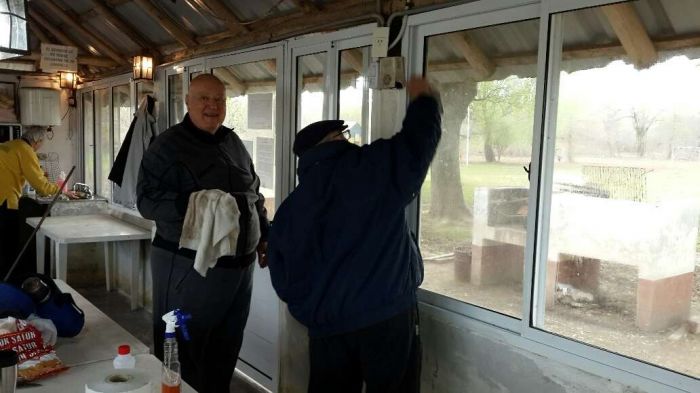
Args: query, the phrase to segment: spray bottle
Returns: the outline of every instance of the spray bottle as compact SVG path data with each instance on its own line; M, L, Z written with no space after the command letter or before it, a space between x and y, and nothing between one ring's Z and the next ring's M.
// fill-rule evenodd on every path
M182 313L178 308L165 314L162 318L166 325L163 360L162 379L162 393L180 393L181 378L180 375L180 365L178 355L178 344L176 338L176 328L181 327L183 336L185 340L189 341L189 335L185 323L189 319L191 319L191 315Z

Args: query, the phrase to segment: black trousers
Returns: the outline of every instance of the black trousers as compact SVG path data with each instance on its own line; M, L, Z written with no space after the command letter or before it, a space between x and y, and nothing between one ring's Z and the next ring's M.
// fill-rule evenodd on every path
M16 257L20 247L19 242L20 224L19 211L15 209L8 209L5 201L0 207L0 281L2 281L9 270Z
M310 370L309 393L361 393L363 382L366 386L366 393L418 393L420 389L421 357L422 351L418 327L419 326L417 309L411 309L379 323L357 331L328 337L310 339Z
M196 390L201 393L228 393L230 383L236 364L242 343L244 330L249 313L252 289L253 264L243 268L215 268L208 271L206 278L202 277L193 268L193 260L166 250L153 246L151 254L153 285L153 319L155 355L162 360L165 325L161 318L164 314L177 308L193 316L187 325L191 341L183 341L181 331L177 334L182 378Z

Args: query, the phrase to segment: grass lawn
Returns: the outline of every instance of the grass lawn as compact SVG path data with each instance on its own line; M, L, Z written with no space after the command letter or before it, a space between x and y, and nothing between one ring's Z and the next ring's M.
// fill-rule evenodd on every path
M632 163L628 160L619 160L615 162L595 162L594 165L642 166L651 170L647 175L647 198L649 202L668 201L683 199L695 200L700 207L700 162L650 161ZM431 218L429 212L431 197L431 181L429 173L421 190L421 246L426 257L450 253L455 246L471 244L472 219L458 221L448 220L442 221ZM527 175L520 164L504 163L491 163L479 162L461 166L462 189L466 205L471 209L473 205L474 188L479 187L528 187ZM583 163L557 163L555 169L555 180L565 182L582 182L582 171ZM700 252L700 236L697 243Z

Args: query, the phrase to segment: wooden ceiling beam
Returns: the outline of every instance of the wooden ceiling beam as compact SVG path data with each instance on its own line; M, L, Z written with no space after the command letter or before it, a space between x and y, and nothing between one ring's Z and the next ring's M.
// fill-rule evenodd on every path
M85 49L85 46L78 45L75 41L62 31L62 30L46 20L43 16L31 8L27 8L27 13L30 19L30 25L34 23L44 28L56 38L63 45L72 46Z
M320 11L320 7L317 4L310 0L292 0L293 3L305 13L308 13L314 11Z
M154 48L154 44L146 39L131 26L127 23L111 9L100 0L89 0L94 8L94 11L100 15L115 29L120 31L124 34L134 43L139 46L142 50L148 48Z
M202 8L207 9L217 16L217 18L223 21L227 30L235 34L245 33L251 31L251 28L247 25L243 25L241 20L222 0L190 0Z
M174 38L183 45L188 48L194 47L198 45L192 34L186 31L176 24L171 18L160 11L161 10L152 4L151 0L133 0L136 4L158 22L162 28L163 28Z
M115 7L124 4L129 3L133 0L106 0L107 5L111 7Z
M31 19L31 17L28 24L28 26L31 31L37 38L41 43L45 43L49 44L54 43L38 25L37 23L33 23Z
M637 68L643 69L655 64L658 60L658 53L651 39L634 7L632 3L619 3L600 7L603 13L611 25L620 42L630 58Z
M42 4L47 7L52 14L57 16L66 24L93 43L98 51L114 60L117 64L125 64L130 63L126 56L112 49L112 46L106 43L101 39L87 30L65 11L52 1L43 0Z
M257 23L250 33L233 37L226 38L210 43L175 51L164 57L164 64L220 51L236 49L286 39L302 33L309 33L315 31L321 31L329 29L329 21L333 21L337 29L345 20L349 20L348 25L355 25L363 23L356 18L366 16L368 21L372 20L370 15L374 9L374 2L358 2L354 0L338 0L326 5L323 10L312 14L305 14L301 12L295 12L265 19ZM200 41L206 41L206 37L201 37ZM309 29L310 26L315 28L313 30Z
M363 60L363 56L360 48L353 48L353 49L349 49L341 51L341 55L342 61L347 62L350 67L357 72L362 73L364 68Z
M213 75L221 79L225 85L227 90L231 90L237 95L244 95L247 90L246 84L242 82L235 76L233 72L226 67L219 67L214 69Z
M277 69L276 62L277 61L268 59L263 61L263 66L266 70L268 72L273 75L277 75Z
M487 79L489 77L493 74L496 68L494 64L478 45L464 32L457 32L449 35L449 39L450 41L470 65L479 80Z

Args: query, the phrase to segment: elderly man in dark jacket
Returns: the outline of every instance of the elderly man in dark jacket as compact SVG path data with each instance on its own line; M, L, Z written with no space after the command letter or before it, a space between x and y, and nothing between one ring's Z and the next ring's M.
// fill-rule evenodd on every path
M264 198L259 192L260 181L254 170L252 160L238 136L230 129L222 126L226 113L226 98L224 84L213 75L205 74L192 80L186 100L188 112L183 121L167 130L157 137L143 156L137 187L137 206L143 216L156 222L157 231L153 242L151 256L154 301L153 320L156 356L162 359L162 347L165 325L160 319L166 312L179 308L193 317L188 323L191 341L180 341L179 352L183 378L199 392L228 392L230 382L237 360L250 307L253 269L257 248L260 264L264 265L265 240L269 226L264 205ZM195 250L178 247L190 193L207 189L218 189L231 194L236 200L240 213L240 228L235 255L219 257L214 268L204 278L193 269Z
M273 285L281 299L287 302L290 313L310 330L310 375L309 392L361 392L364 381L368 393L419 392L421 353L418 328L416 291L423 278L422 260L415 240L406 224L405 208L416 196L426 175L441 135L441 122L438 102L427 81L415 78L406 86L411 100L401 131L390 139L359 147L344 140L342 121L327 121L315 123L300 131L295 141L294 151L299 157L298 175L299 184L277 211L269 239L268 260Z

